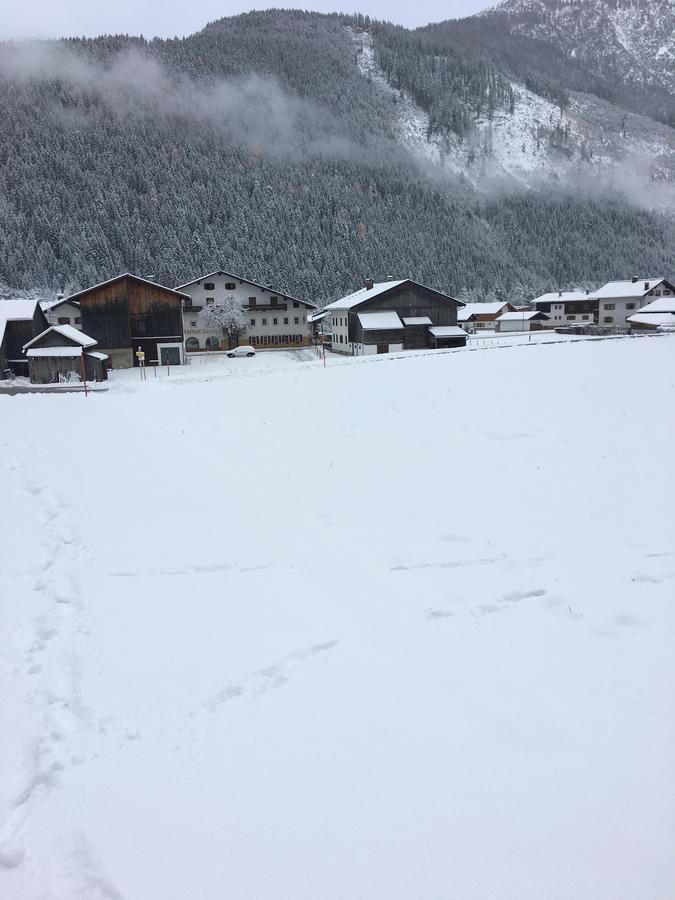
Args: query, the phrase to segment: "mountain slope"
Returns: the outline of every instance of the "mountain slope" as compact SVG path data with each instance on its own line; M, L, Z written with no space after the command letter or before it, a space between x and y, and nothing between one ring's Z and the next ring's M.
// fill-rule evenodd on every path
M44 44L4 45L0 57L0 114L7 125L0 139L0 280L12 287L68 290L128 269L172 284L219 265L320 302L349 289L366 277L405 274L449 291L537 291L560 284L586 284L636 271L670 272L674 266L675 233L671 217L634 208L617 191L589 198L585 184L580 194L567 163L575 163L591 131L561 124L561 110L472 47L429 50L428 36L365 19L271 10L220 20L186 39L163 41L118 36ZM646 177L669 177L672 129L628 115L617 138L624 111L605 103L607 119L587 150L591 175L621 158L627 140L642 138ZM602 101L587 94L591 108L574 113L591 121ZM493 182L505 173L520 178L520 189L510 198L513 184ZM528 236L515 250L513 229ZM401 129L402 114L412 131L407 138ZM550 175L557 175L559 189L552 192ZM563 115L573 118L569 101Z

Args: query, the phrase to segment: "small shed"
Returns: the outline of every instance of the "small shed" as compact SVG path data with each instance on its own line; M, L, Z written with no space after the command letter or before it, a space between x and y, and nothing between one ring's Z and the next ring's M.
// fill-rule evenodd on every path
M500 332L518 332L540 330L547 327L550 317L546 314L538 310L521 311L504 313L496 319L496 330Z
M436 349L443 349L457 347L465 347L468 335L466 331L462 328L458 326L433 326L428 329L431 336L431 346Z
M70 325L57 325L48 328L24 346L23 350L28 360L28 366L31 383L40 384L50 384L68 381L82 380L83 369L87 381L102 381L107 379L108 355L94 349L97 341Z

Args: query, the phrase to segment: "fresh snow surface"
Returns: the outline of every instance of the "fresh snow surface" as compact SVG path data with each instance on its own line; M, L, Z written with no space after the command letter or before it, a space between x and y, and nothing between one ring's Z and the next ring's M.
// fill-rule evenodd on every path
M675 336L654 337L344 360L324 366L311 353L259 354L252 360L206 359L165 377L113 372L105 394L0 396L0 622L0 897L9 900L224 900L489 900L671 900L675 874L675 784L674 780L675 484L664 462L674 447Z
M68 346L66 347L55 347L33 348L27 350L25 354L29 357L44 357L48 358L57 357L75 358L80 356L82 352L82 346Z
M379 310L374 312L356 314L364 330L399 330L405 328L396 311Z

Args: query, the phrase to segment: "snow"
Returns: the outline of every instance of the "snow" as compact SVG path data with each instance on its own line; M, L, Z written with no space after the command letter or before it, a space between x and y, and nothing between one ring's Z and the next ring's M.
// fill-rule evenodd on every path
M87 356L103 361L109 359L108 355L102 352L96 351L90 351L86 353Z
M675 484L658 464L635 466L673 444L675 335L451 352L322 361L308 353L259 354L252 360L217 357L141 383L138 371L112 372L107 393L1 396L0 647L0 896L12 900L251 898L258 900L402 900L440 898L520 900L670 900L675 879L675 788L672 780L675 545L672 528ZM495 385L527 385L527 403L507 403ZM105 433L101 446L72 458L77 437ZM588 384L602 384L601 396L589 397Z
M0 344L4 338L6 325L10 321L19 321L32 319L35 313L35 309L38 304L37 299L0 299Z
M26 350L26 357L44 357L48 358L55 357L67 357L72 358L79 357L82 352L82 347L69 346L67 347L56 347L34 348Z
M474 303L465 304L467 305L457 313L467 320L472 315L495 315L508 305L507 301L498 301L496 302Z
M54 325L47 328L22 347L25 351L51 331L76 343L82 347L88 348L96 345L97 341L70 325ZM72 350L74 348L63 348ZM47 349L57 349L55 348L44 348ZM41 354L45 356L50 354Z
M548 319L549 317L537 310L519 310L521 311L508 312L504 313L497 318L496 321L518 321L527 320L535 318L542 319Z
M434 326L429 328L430 333L436 337L467 337L467 332L459 326Z
M349 309L367 301L393 288L405 283L407 279L402 280L395 280L384 282L374 283L372 288L364 287L344 297L325 305L323 312L335 309Z
M650 311L645 315L641 309L640 313L629 316L626 320L631 323L650 325L656 327L659 325L675 325L675 314L668 312L659 313Z
M404 325L398 315L395 311L386 311L385 310L367 313L359 313L358 318L364 330L384 330L403 329Z
M433 324L431 320L428 316L423 316L419 317L404 317L402 322L406 325L414 326L419 325L431 325Z
M640 315L660 313L675 313L675 296L663 297L655 299L640 309Z
M550 292L542 295L536 298L532 303L557 303L582 302L595 299L596 293L588 293L585 291L568 291L566 292Z
M652 279L638 279L635 283L631 280L624 281L608 282L596 291L594 297L601 299L628 298L643 296L663 282L664 277Z

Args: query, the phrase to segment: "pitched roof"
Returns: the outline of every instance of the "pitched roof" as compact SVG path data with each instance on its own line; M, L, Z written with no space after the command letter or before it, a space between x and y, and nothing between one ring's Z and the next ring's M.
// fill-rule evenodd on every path
M40 301L40 306L43 312L47 312L52 310L61 305L69 303L75 307L79 307L79 303L77 301L73 301L69 298L62 298L52 301Z
M467 332L459 326L434 326L429 328L429 332L436 337L468 337Z
M507 312L498 317L496 321L516 321L529 320L535 318L548 320L550 317L544 313L538 310L528 310L530 311L520 310L522 311Z
M675 313L675 296L665 297L655 299L647 304L639 310L640 315L646 314L665 313Z
M627 317L627 321L631 323L646 325L656 327L660 325L671 325L675 326L675 313L669 312L652 313L644 314L644 310L640 310L640 312Z
M440 291L421 284L410 279L403 279L377 283L374 283L372 288L364 287L337 300L325 305L324 309L327 310L351 309L369 301L374 298L404 284L411 284L431 290L435 293L445 298L454 302L459 306L464 306L463 302L459 301Z
M396 311L386 311L382 311L366 312L357 314L360 322L364 330L397 330L405 328Z
M469 314L482 315L495 315L501 311L504 307L509 305L508 301L495 301L497 302L481 303L474 303L466 304L462 311L461 310L463 317L468 312Z
M316 308L317 304L309 301L301 300L283 291L276 289L269 285L262 285L251 280L232 273L221 270L217 270L201 276L179 286L174 289L179 292L181 289L206 280L211 277L218 275L228 276L234 280L239 281L284 297L293 301L301 303L306 306L312 308Z
M81 290L63 299L66 301L71 301L101 287L126 278L130 278L135 281L154 286L168 292L173 293L183 298L189 298L189 295L184 294L177 290L169 288L154 281L126 272L107 280Z
M57 357L73 358L81 356L82 350L82 346L66 346L32 348L25 351L27 357L31 358L40 357L52 358Z
M595 292L588 292L584 290L578 291L564 291L560 292L556 291L546 293L536 298L532 301L534 304L541 303L559 303L580 302L596 298Z
M55 325L46 329L24 345L23 350L26 351L39 341L46 335L51 332L58 334L67 340L71 341L81 347L88 348L96 345L97 341L75 328L69 325ZM47 349L57 349L55 348L44 348Z
M600 299L642 297L666 280L662 277L650 279L638 279L635 282L631 280L608 282L596 291L596 296Z
M422 316L418 317L404 317L403 322L406 326L431 325L433 324L431 319L427 316Z
M18 299L0 300L0 344L4 337L7 322L12 321L25 321L33 319L38 301L37 299L31 299L24 298Z

